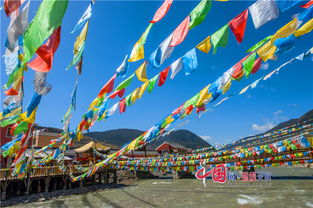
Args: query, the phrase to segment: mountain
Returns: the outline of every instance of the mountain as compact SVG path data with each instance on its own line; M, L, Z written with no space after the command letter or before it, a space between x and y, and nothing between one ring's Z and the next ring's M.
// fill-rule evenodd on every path
M158 146L165 141L175 142L180 144L188 148L190 148L194 149L207 147L212 146L195 134L187 130L178 130L172 132L168 135L161 137L157 140L151 143L147 146L147 149L154 149ZM84 134L87 136L103 141L120 146L124 145L126 143L131 141L143 133L144 132L139 130L133 129L117 129L115 130L111 130L100 132L91 132Z

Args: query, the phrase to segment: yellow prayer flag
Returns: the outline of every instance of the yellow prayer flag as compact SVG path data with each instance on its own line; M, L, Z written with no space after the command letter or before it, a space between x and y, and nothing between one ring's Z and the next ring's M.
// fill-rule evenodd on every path
M131 103L133 104L138 98L140 90L140 88L137 88L132 92L131 97Z
M168 116L165 120L166 125L167 125L173 122L174 121L174 117L173 119L172 115Z
M82 46L86 39L88 29L89 21L85 24L85 25L79 36L77 37L75 42L74 45L74 55L76 56L78 53L81 46Z
M211 42L210 41L210 36L209 36L200 43L196 46L196 48L203 52L208 53L210 50L212 46Z
M148 79L146 82L145 80L145 82L140 88L139 94L138 95L138 99L140 99L145 91L146 91L146 89L149 83Z
M272 57L273 57L274 54L277 48L272 43L272 41L269 41L262 46L256 51L260 58L265 62Z
M207 93L204 99L203 103L208 103L212 98L212 93L209 93L208 95Z
M77 140L79 141L83 138L83 134L81 130L80 132L78 129L76 136Z
M89 106L88 110L90 110L94 108L96 106L94 105L98 105L97 104L99 100L99 99L100 98L96 97Z
M147 79L146 73L147 63L149 62L145 61L135 72L136 75L138 79L139 80L143 82L145 82Z
M232 80L230 79L225 85L222 90L222 94L224 94L230 89Z
M313 18L307 22L296 31L295 31L294 35L296 36L294 37L298 37L308 33L312 31L313 27Z
M129 151L130 150L134 150L135 149L135 145L137 141L137 139L134 139L128 146Z
M25 112L21 114L20 115L20 121L23 121L29 123L34 123L35 121L36 116L36 112L38 107L36 107L33 111L29 117L27 117L27 112Z
M144 58L144 47L142 44L140 47L139 42L136 42L136 43L133 48L129 59L127 60L130 62L134 62Z
M198 100L196 104L196 107L200 107L203 103L205 99L207 96L209 87L211 86L209 85L207 86L203 89L200 91L200 95Z
M288 23L280 29L273 35L271 39L273 43L276 39L286 37L294 33L299 25L299 22L297 18L294 18L293 20Z

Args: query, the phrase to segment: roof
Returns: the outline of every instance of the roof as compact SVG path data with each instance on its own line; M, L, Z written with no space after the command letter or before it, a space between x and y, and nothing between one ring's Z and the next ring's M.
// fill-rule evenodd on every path
M178 143L166 141L164 142L156 148L156 150L160 148L161 146L165 144L169 144L171 146L177 149L182 149L187 150L189 149L184 146Z
M93 141L90 142L83 146L75 149L73 151L77 153L81 153L86 152L94 148L98 151L107 151L111 149L111 147L105 146L100 144Z

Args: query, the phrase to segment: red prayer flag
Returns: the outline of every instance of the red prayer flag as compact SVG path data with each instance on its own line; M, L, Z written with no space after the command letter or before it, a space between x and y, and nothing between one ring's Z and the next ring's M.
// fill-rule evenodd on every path
M156 12L154 16L152 21L149 22L151 23L155 23L159 21L165 16L172 4L173 0L165 0L163 4L161 6Z
M28 145L25 145L18 153L13 162L14 164L17 160L18 162L18 160L22 155L28 147Z
M185 110L185 112L188 116L192 111L194 107L193 106L193 105L188 106Z
M126 89L124 87L123 89L113 92L109 97L109 98L114 99L116 96L117 94L120 98L123 97L124 94Z
M245 31L247 19L248 17L248 9L247 9L241 13L229 22L229 26L232 31L234 34L238 43L241 43L243 39Z
M4 3L4 9L7 16L8 16L17 9L21 6L22 2L21 0L5 0ZM24 3L24 0L23 1Z
M202 111L205 111L205 105L201 105L201 106L197 108L196 113L198 113Z
M179 44L184 40L188 33L189 29L190 16L188 15L182 23L174 30L172 40L170 44L171 47L177 46Z
M124 98L120 101L119 106L120 113L124 113L126 111L126 107L125 98Z
M26 134L24 134L21 140L21 146L23 146L27 140L29 134L31 129L31 125L33 124L29 123L28 126L28 132L27 130Z
M237 63L232 67L234 70L232 76L232 78L236 80L240 80L244 75L244 72L242 68L242 63L250 54L246 56Z
M255 60L253 68L251 73L253 74L257 72L260 68L262 64L262 59L260 57L256 60Z
M162 86L165 82L169 71L170 70L170 66L168 67L162 71L161 70L158 82L158 86Z
M51 35L47 42L38 48L36 52L37 54L36 58L31 61L28 65L31 68L36 71L41 72L49 72L52 66L52 65L54 54L58 48L60 41L61 27L58 27Z
M173 115L179 114L181 110L182 109L184 104L182 105L173 111L172 114Z
M7 96L12 95L10 96L17 95L18 95L18 91L13 88L10 88L10 89L4 92Z
M304 8L308 8L313 4L313 0L311 0L305 4L300 6L300 7Z
M98 95L98 97L102 97L105 93L109 93L113 90L114 86L114 81L116 77L116 74L114 74L112 78L103 86Z

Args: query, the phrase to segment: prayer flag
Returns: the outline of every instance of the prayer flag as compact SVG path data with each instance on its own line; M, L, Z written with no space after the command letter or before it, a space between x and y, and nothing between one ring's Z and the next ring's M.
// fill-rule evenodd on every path
M196 49L194 48L192 49L185 54L182 58L184 68L186 76L187 75L188 75L192 73L192 71L198 67L198 62L197 60Z
M51 70L54 54L59 46L60 40L61 27L58 27L52 34L45 44L39 47L36 52L38 56L29 63L28 64L29 67L38 72L47 72Z
M163 64L166 59L170 57L174 49L174 47L169 46L173 35L171 34L170 36L163 41L160 45L152 54L149 58L149 64L153 67L158 68Z
M229 22L229 26L232 31L234 34L238 43L241 43L243 39L245 31L247 19L248 17L248 9L247 9L241 13Z
M37 107L41 100L42 95L40 95L35 92L30 102L27 107L27 117L29 117L32 113L36 107Z
M115 90L120 90L125 88L129 86L130 85L135 74L134 73L131 75L125 80L117 86Z
M191 18L189 25L189 29L191 29L198 25L202 23L202 22L205 18L209 11L210 11L212 4L211 0L203 0L191 11L190 16L190 20Z
M25 0L4 0L4 9L7 16L10 16L10 14L19 8L24 1Z
M243 70L245 74L245 75L247 78L250 74L253 68L256 56L256 53L252 53L251 55L246 58L248 59L246 59L242 62L243 66Z
M273 42L277 39L279 38L283 38L288 36L296 31L297 27L299 26L299 22L297 18L294 18L294 19L281 28L275 33L271 39L272 43Z
M148 93L151 93L155 85L159 75L158 73L157 75L153 77L153 78L149 80L149 85L148 83L147 89Z
M268 36L262 40L260 41L249 49L248 48L247 52L251 52L256 50L260 47L266 42L272 38L272 35L271 35L269 36Z
M170 65L171 70L171 74L170 78L173 79L174 79L174 78L179 71L181 70L183 65L182 58L180 58L175 61L175 62Z
M25 56L23 61L26 62L32 57L37 49L42 45L43 41L47 39L53 32L56 29L61 25L63 17L67 8L68 2L67 0L57 1L59 0L43 0L39 7L38 11L26 30L24 34L23 43Z
M103 86L98 95L98 97L104 97L102 96L106 93L110 93L113 89L114 87L114 83L116 76L116 74L114 74L112 78Z
M259 59L258 57L254 63L254 65L251 73L254 74L259 70L262 64L262 60L259 56Z
M313 4L313 0L308 1L306 4L299 6L303 8L308 8Z
M274 0L258 0L248 8L251 15L255 28L257 29L268 22L272 20L277 18L279 15L279 10Z
M126 55L123 61L120 66L116 69L117 75L119 77L124 77L126 75L128 67L128 63L127 61L128 55Z
M172 47L179 45L185 38L187 36L189 29L190 16L187 16L183 22L174 30L172 39L170 45Z
M135 72L136 75L139 81L145 82L147 80L146 71L148 61L145 61Z
M217 47L226 47L226 46L228 43L229 30L228 29L228 24L226 24L226 25L217 31L213 34L212 34L211 38L211 42L214 48L213 54L215 54L217 50Z
M165 0L161 6L156 12L152 20L152 21L149 22L151 23L155 23L161 20L166 14L170 8L172 4L173 0Z
M207 86L203 89L201 90L199 94L199 98L196 103L195 106L199 107L202 106L205 99L206 97L207 99L208 90L210 85Z
M203 40L203 41L196 46L196 48L205 53L208 53L210 50L212 46L211 41L210 42L211 37L209 35L207 38Z
M149 84L149 80L148 80L143 84L141 85L140 90L138 95L138 99L140 99L145 91L147 87Z
M276 46L272 44L272 41L268 41L268 42L264 44L264 45L257 49L257 53L264 62L265 62L269 59L273 57L273 56L276 51Z
M162 71L160 72L160 76L158 82L158 86L162 86L165 82L169 71L170 70L170 66L168 67Z
M312 31L313 27L313 18L307 22L303 25L297 30L294 32L294 36L297 37L301 36L308 33Z
M72 32L70 33L73 33L81 28L87 20L91 17L92 13L92 3L93 5L92 1L87 8L84 13L75 26Z

